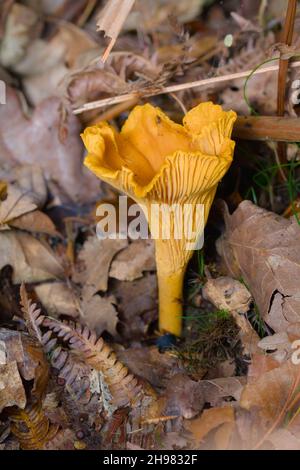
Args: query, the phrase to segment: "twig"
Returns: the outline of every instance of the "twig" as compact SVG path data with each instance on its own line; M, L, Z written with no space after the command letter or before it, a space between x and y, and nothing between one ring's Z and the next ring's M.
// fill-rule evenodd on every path
M73 114L80 114L84 112L131 100L131 99L139 97L149 97L164 94L205 86L210 86L214 84L241 78L245 78L252 73L251 69L246 71L223 76L219 76L186 83L164 87L154 92L137 93L129 93L87 103L81 107L74 110ZM255 75L270 72L279 71L279 64L276 65L268 66L257 70L252 74ZM290 63L293 69L294 68L300 67L300 61Z
M280 58L279 62L278 83L277 106L277 112L278 116L283 116L284 112L285 98L286 80L289 60ZM291 46L292 42L294 27L295 18L297 6L297 0L289 0L285 22L283 33L282 42L288 46Z
M282 117L272 116L239 116L234 126L233 135L236 138L247 140L275 141L296 142L300 140L300 122L299 118Z
M138 103L139 99L137 98L132 99L132 100L117 104L116 105L111 107L107 110L102 113L103 114L98 115L91 120L89 121L88 125L95 125L103 121L109 121L114 119L124 112L135 106Z
M279 63L278 81L277 104L277 116L283 116L285 108L286 84L287 74L288 70L289 60L280 58ZM288 46L291 46L292 42L294 28L295 18L297 6L297 0L289 0L284 27L282 38L282 42ZM278 153L278 157L281 163L285 163L287 161L286 154L286 144L279 142L277 148Z

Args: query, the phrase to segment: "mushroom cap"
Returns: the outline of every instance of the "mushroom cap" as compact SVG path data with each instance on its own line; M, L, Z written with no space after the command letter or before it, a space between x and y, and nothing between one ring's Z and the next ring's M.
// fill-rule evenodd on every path
M136 106L130 114L120 133L106 122L87 128L81 136L89 153L85 159L85 165L100 178L140 202L146 199L163 202L168 204L195 201L211 190L215 191L216 186L228 169L232 161L235 142L230 139L232 128L237 116L234 111L223 111L221 106L209 102L200 104L188 112L183 119L183 125L178 124L169 119L161 109L148 104L141 106Z

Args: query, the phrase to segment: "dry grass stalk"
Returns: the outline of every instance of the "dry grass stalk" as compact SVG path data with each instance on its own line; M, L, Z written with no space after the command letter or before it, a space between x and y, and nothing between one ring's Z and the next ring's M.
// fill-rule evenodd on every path
M268 66L258 69L254 72L251 70L230 74L223 76L219 76L186 83L164 87L159 90L155 90L155 92L150 92L143 94L143 97L149 97L164 94L171 93L203 86L212 86L215 84L236 79L248 77L252 72L252 75L256 75L268 72L279 70L279 66L277 63L276 65ZM139 93L127 93L129 94L120 95L84 104L83 106L74 110L74 114L80 114L84 112L128 101L133 99L139 96ZM300 67L300 61L290 63L291 68Z

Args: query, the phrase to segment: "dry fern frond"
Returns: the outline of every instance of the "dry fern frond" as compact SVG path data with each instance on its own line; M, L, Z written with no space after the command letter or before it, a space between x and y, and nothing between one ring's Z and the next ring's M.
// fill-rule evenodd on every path
M22 310L29 335L22 334L22 343L27 353L36 364L34 382L28 398L27 405L24 410L20 409L14 409L10 410L9 414L11 422L11 430L18 440L22 449L27 450L33 450L40 449L56 435L58 427L51 424L42 409L42 400L45 394L49 379L49 366L42 347L42 335L39 326L44 318L41 314L40 309L29 299L24 285L22 285L20 290Z
M12 421L11 430L18 440L20 444L21 449L26 450L34 450L41 449L54 438L58 430L57 426L51 424L43 412L41 403L37 403L27 407L23 410L20 409L11 413L10 417Z
M41 309L38 308L36 304L32 302L29 298L24 284L22 284L20 289L21 305L21 309L24 315L27 330L32 338L37 340L41 345L42 341L42 335L39 327L43 321L44 317L41 313Z
M44 318L36 304L32 302L29 298L24 284L22 284L20 289L21 305L21 309L24 315L25 323L29 336L23 335L22 341L27 352L36 364L34 384L30 397L31 401L40 400L44 397L49 379L49 366L42 347L42 334L39 327Z
M73 350L81 354L84 358L87 364L100 373L107 388L110 396L110 403L113 409L134 405L141 397L142 391L142 387L137 380L122 363L118 361L116 355L108 345L106 345L102 338L97 339L96 334L78 323L74 324L62 323L53 319L45 318L43 322L43 326L47 327L63 341L67 342L68 346ZM47 347L57 344L53 339L49 341L50 337L47 333ZM56 350L55 358L61 362L61 350Z

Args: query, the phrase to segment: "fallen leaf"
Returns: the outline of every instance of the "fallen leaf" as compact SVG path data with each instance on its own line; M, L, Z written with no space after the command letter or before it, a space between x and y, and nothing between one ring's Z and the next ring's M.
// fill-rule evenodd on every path
M254 354L251 359L251 362L248 369L248 374L247 378L248 384L252 383L255 384L258 378L262 376L265 373L279 366L278 362L270 355L262 355Z
M17 406L20 408L24 409L26 404L26 397L25 392L20 375L18 369L16 361L14 361L4 365L0 365L0 413L5 407Z
M220 426L217 430L215 434L214 439L216 447L216 450L228 450L231 443L233 433L235 429L236 425L234 421L232 422L227 422Z
M16 64L22 59L29 44L39 31L39 23L40 21L38 15L30 8L19 3L14 3L9 12L6 21L5 29L0 48L0 61L4 67L8 68Z
M0 108L0 162L14 166L18 163L25 164L39 164L42 168L47 179L52 183L51 187L55 189L61 197L82 203L95 199L99 188L96 178L83 169L82 161L83 155L83 148L80 138L80 123L72 113L68 113L64 125L67 131L65 141L61 142L59 132L61 125L61 101L57 98L49 98L36 107L30 120L23 115L20 101L15 91L7 86L7 105Z
M61 282L54 282L48 283L47 282L35 286L35 291L39 299L48 313L50 315L56 318L60 315L66 315L72 317L77 317L79 314L78 307L79 309L79 302L77 303L75 294L65 283Z
M7 196L5 200L0 204L0 225L4 226L8 224L15 219L21 216L30 212L34 211L37 207L32 198L19 188L15 185L9 185L7 189Z
M47 244L38 240L29 234L20 231L0 231L0 243L1 247L0 258L0 269L7 265L13 266L13 282L16 284L23 282L37 282L60 278L63 276L64 271L57 257Z
M16 331L12 331L8 329L2 328L0 330L0 341L4 343L5 347L5 354L6 360L3 364L15 361L19 364L22 364L24 361L24 352L20 333Z
M224 406L226 399L234 399L239 402L243 389L246 383L246 378L242 377L228 377L224 378L218 378L211 380L203 380L199 382L199 387L206 403L209 403L211 406L216 407Z
M90 237L84 244L78 258L84 264L84 268L80 273L76 273L74 277L74 281L85 285L85 288L89 288L91 296L100 291L104 292L107 290L109 271L113 258L117 253L128 245L128 240L110 239L100 240L96 235Z
M258 342L258 347L264 351L268 353L278 362L282 362L289 359L293 351L291 345L292 344L286 331L269 336L265 337Z
M113 296L103 297L95 295L91 297L83 298L81 305L82 314L81 319L90 329L95 331L97 335L101 335L105 330L113 336L116 334L116 328L118 321L118 313L114 305L116 302Z
M175 0L168 1L162 0L145 4L142 0L136 0L136 3L125 24L124 28L127 30L135 30L137 26L142 24L143 30L150 31L157 30L164 27L168 21L168 19L172 14L180 22L184 23L193 20L200 12L206 0L183 0L179 2Z
M170 416L181 416L186 419L192 419L202 411L205 401L201 388L199 387L199 383L191 380L186 374L182 373L174 376L170 380L164 395L166 402L166 406L164 412L165 415Z
M50 218L44 213L40 211L36 210L35 211L22 215L18 217L9 223L9 226L15 228L26 231L36 233L43 233L54 237L58 237L61 235L57 231L55 226Z
M289 430L285 429L279 429L275 431L274 431L268 438L267 440L272 443L276 451L277 450L300 450L300 439L293 435Z
M112 283L110 291L115 297L117 301L120 320L120 327L122 330L122 335L127 338L134 338L139 339L146 333L150 323L156 319L157 315L157 280L155 274L146 273L143 278L130 282L116 281Z
M260 417L271 424L277 418L285 403L289 393L299 372L299 367L292 364L292 362L288 361L278 367L264 373L253 382L246 385L242 393L240 401L240 406L247 410L256 409Z
M276 332L285 331L291 323L299 322L300 302L298 292L299 288L297 280L300 274L300 227L294 219L286 219L256 206L249 201L243 201L232 215L225 213L226 232L217 243L217 248L225 264L227 271L234 277L242 277L249 288L258 306L259 312L266 322Z
M228 406L221 408L212 408L204 411L200 417L193 420L185 423L185 427L192 433L194 439L199 445L203 440L211 431L216 429L225 423L234 423L234 409Z
M156 271L155 256L155 250L153 240L138 240L133 242L125 249L116 255L111 265L109 276L122 281L132 281L142 277L145 271Z
M133 374L142 378L156 388L165 388L174 375L182 372L182 368L180 368L178 359L166 353L163 354L158 351L157 347L143 347L137 348L121 349L116 351L117 356L120 361L124 363Z
M39 209L43 208L47 200L48 194L48 190L43 170L39 164L35 164L31 165L20 165L14 168L13 169L13 176L17 183L19 188L29 197L33 199L33 202L37 205Z
M37 39L31 43L23 60L16 65L15 70L18 74L24 76L23 83L25 92L30 101L36 106L44 99L54 96L61 96L60 86L66 76L74 70L78 70L82 62L84 63L84 56L90 54L94 50L96 55L98 48L97 44L88 33L73 24L65 22L59 26L55 35L48 41ZM43 68L41 69L40 64L43 60Z

